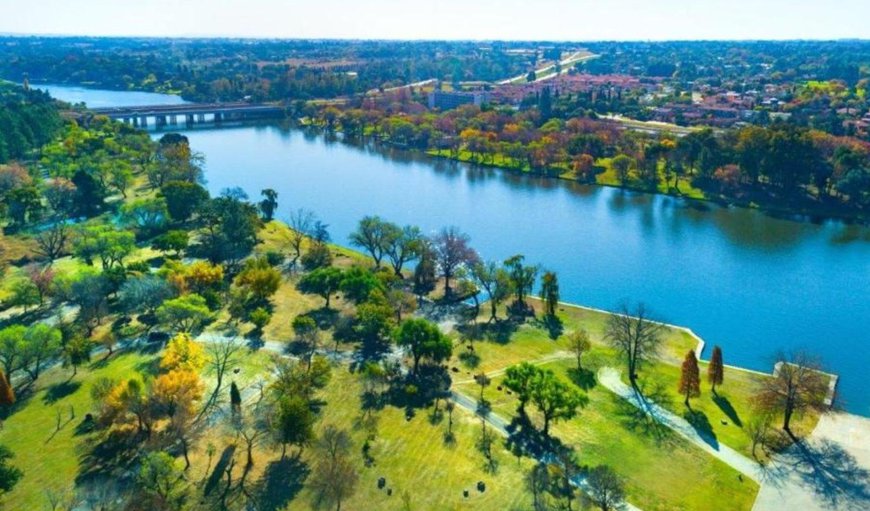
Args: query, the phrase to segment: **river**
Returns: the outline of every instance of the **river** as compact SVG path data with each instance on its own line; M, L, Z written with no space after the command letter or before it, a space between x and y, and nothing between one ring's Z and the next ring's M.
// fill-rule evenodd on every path
M456 225L471 236L473 245L485 259L500 260L517 253L558 273L562 300L612 310L623 300L645 301L661 320L688 327L707 341L706 358L713 343L722 346L726 363L766 371L772 368L772 355L779 350L805 349L821 356L830 370L840 375L839 392L846 410L870 417L870 397L864 377L870 366L870 229L831 221L817 223L777 219L762 212L687 201L671 197L630 192L473 167L398 151L385 151L278 126L264 125L186 130L193 149L205 154L208 185L213 194L227 187L241 186L255 200L263 187L279 191L279 218L300 207L313 210L329 225L333 240L344 245L359 218L371 213L401 224L414 224L431 234L443 226ZM96 106L124 106L147 100L156 103L178 103L174 96L50 86L53 96Z

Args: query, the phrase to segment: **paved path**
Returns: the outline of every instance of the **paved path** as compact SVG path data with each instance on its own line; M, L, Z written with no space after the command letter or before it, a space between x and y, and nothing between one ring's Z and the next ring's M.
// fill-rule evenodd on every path
M576 358L576 355L565 351L558 351L528 362L533 365L543 365L555 361ZM492 378L500 376L506 372L507 367L486 373L487 377ZM454 381L453 385L472 383L477 381L473 378Z
M768 476L762 485L752 511L798 510L803 511L862 511L870 509L870 419L853 415L831 413L823 415L813 433L804 441L775 456L767 468Z
M599 382L611 391L628 401L635 406L644 411L661 424L665 425L697 446L730 466L745 475L760 483L766 478L766 471L760 464L714 439L703 436L686 420L652 402L647 400L637 391L621 381L619 371L609 367L600 369L598 376Z

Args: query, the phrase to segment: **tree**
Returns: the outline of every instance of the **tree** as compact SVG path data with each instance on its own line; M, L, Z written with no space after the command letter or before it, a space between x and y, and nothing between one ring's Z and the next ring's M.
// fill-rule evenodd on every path
M118 292L119 302L123 310L129 312L143 311L152 313L167 300L175 296L175 290L170 283L159 277L152 275L143 275L127 279L121 286Z
M573 332L568 337L568 346L571 352L575 355L577 364L577 371L582 371L582 356L591 349L591 344L589 336L585 329L580 329Z
M205 348L206 356L206 361L205 366L207 371L215 376L215 385L207 404L210 406L215 403L222 388L223 382L228 370L238 363L243 346L234 338L226 338L217 341L208 343ZM208 405L202 411L204 413L208 410Z
M73 247L74 254L86 263L91 264L94 258L99 258L104 271L112 268L116 265L122 265L124 259L136 249L134 233L128 231L120 230L108 225L100 225L84 228L74 240Z
M543 274L541 282L541 298L545 303L545 314L550 317L555 317L560 297L559 292L559 286L557 276L555 272L548 271Z
M207 305L206 299L197 294L189 294L173 299L167 300L155 310L159 322L167 326L173 330L181 332L191 332L196 330L212 318L212 314Z
M259 206L264 221L269 222L273 219L278 204L277 200L278 194L273 188L262 189L261 194L264 198L260 201Z
M168 431L174 438L180 442L185 460L185 471L190 467L189 452L190 437L195 420L197 403L202 399L204 390L203 384L197 372L187 367L176 367L159 376L154 380L151 391L151 398L161 414L169 417Z
M777 362L774 376L761 381L757 394L756 401L761 409L773 413L783 413L783 430L790 434L790 422L793 415L812 410L822 412L828 409L829 378L822 370L822 365L819 359L803 352L798 352L790 355L781 353L776 356Z
M299 281L298 286L299 290L307 294L316 294L325 299L325 308L329 309L331 296L339 289L343 275L340 269L332 267L319 268L307 274Z
M358 304L367 300L373 291L378 290L384 292L383 283L374 274L366 269L355 266L343 273L340 287L345 297Z
M452 226L441 230L433 240L434 252L441 275L445 280L445 297L451 296L450 280L459 268L465 265L472 265L479 260L478 255L469 245L471 239L468 235L461 232L456 227Z
M419 257L423 240L423 236L418 227L414 226L406 226L400 229L397 225L386 223L384 245L385 243L384 252L389 259L396 275L401 277L404 264Z
M20 280L12 286L12 296L8 301L9 305L22 307L25 314L28 312L29 307L39 305L41 301L39 290L34 283L29 280Z
M624 154L619 154L611 160L611 165L621 185L625 185L628 181L629 176L629 172L635 165L634 159Z
M33 381L37 381L45 362L58 356L61 352L61 344L62 336L60 330L56 328L43 323L38 323L28 326L24 334L23 352L21 359L21 366L28 374Z
M510 277L506 270L493 261L485 262L478 262L471 266L471 275L475 282L487 293L490 304L491 315L489 321L492 322L497 319L497 307L511 294L511 286Z
M430 244L424 240L421 244L421 248L419 256L419 261L414 270L413 281L413 288L414 292L418 297L418 301L422 302L423 297L426 296L434 290L437 282L436 273L436 265L435 256Z
M245 263L244 267L234 280L234 284L245 291L255 305L264 305L268 303L268 299L277 291L281 283L281 273L269 264L267 259L262 257L252 259L248 259Z
M14 453L9 449L6 446L0 445L0 495L10 492L22 477L24 473L19 469L9 464L9 461L14 458Z
M700 396L700 379L697 359L693 350L689 350L685 357L681 367L681 376L679 381L678 390L681 395L685 396L685 405L689 408L689 398Z
M724 368L721 348L717 344L713 349L709 365L708 366L708 380L711 385L711 389L714 395L716 394L716 386L722 384L724 380Z
M531 383L530 398L544 418L543 433L546 437L549 433L550 422L564 419L571 419L576 415L578 407L585 407L588 402L587 398L558 379L550 369L538 370Z
M178 509L184 497L183 474L178 468L174 458L165 452L151 452L144 455L138 475L137 480L138 485L153 499L153 505L158 509L165 510Z
M57 290L61 298L79 307L78 320L87 327L89 335L97 327L108 312L107 298L112 289L112 284L107 276L90 267L71 276L58 279Z
M149 235L161 231L167 223L169 215L165 199L158 197L156 198L139 199L126 203L122 208L122 214L128 224L138 229L142 233Z
M5 374L0 369L0 407L9 407L15 403L16 399L13 388L11 386Z
M661 324L650 319L650 314L643 303L639 303L634 310L629 310L628 304L622 304L619 312L609 315L605 329L605 337L614 348L619 351L626 361L630 382L635 386L640 366L645 362L655 356L661 344Z
M73 367L72 377L77 374L77 368L84 363L90 361L91 355L93 348L93 342L88 338L81 336L77 336L67 342L63 349L63 361L64 367Z
M512 285L512 289L515 294L515 304L524 308L526 307L525 298L531 291L539 270L537 266L529 266L524 264L524 256L518 254L507 259L504 263L508 271Z
M27 272L28 278L34 287L38 294L39 302L41 306L44 302L45 298L53 292L55 273L50 267L45 267L41 268L36 265L32 265Z
M605 465L600 465L591 469L588 474L586 479L587 485L587 498L602 511L607 511L619 509L623 506L625 495L624 485L620 477L609 467Z
M228 261L234 264L250 253L257 242L257 232L261 226L261 221L254 206L237 198L230 196L223 196L206 201L199 209L200 217L204 225L200 238L202 247L210 261L214 263Z
M521 362L520 364L511 366L506 369L504 383L505 387L515 393L519 402L518 411L521 415L525 415L525 406L531 397L532 384L539 371L537 367L528 362Z
M186 231L178 230L170 230L156 237L152 243L152 248L165 253L167 252L174 251L176 257L181 257L182 252L188 247L189 241L189 236Z
M26 347L24 338L25 338L27 328L22 325L12 325L0 330L0 363L2 363L4 373L11 379L14 372L21 368L24 360Z
M340 511L342 502L354 493L359 478L354 465L349 458L349 454L351 443L348 433L333 426L327 426L317 445L319 456L308 483L313 490L315 507L326 506L335 506L336 511Z
M280 458L284 459L286 454L286 446L290 444L299 446L300 450L314 438L314 432L313 428L316 418L307 400L299 396L283 396L278 399L270 416L270 424L277 441L282 447L282 454Z
M208 191L199 184L185 181L171 181L164 184L161 188L161 194L165 200L169 215L175 222L185 222L190 219L193 215L209 197Z
M303 316L301 315L294 318L292 324L292 328L296 337L296 341L302 345L309 368L311 363L312 358L318 347L319 341L319 329L315 320L309 316Z
M160 361L160 368L165 371L182 370L186 370L196 373L206 365L206 357L203 346L199 343L194 341L188 333L179 333L169 340Z
M387 233L389 224L377 216L366 216L360 220L356 231L350 234L349 238L352 245L360 247L367 251L375 261L375 267L379 268L385 251L387 247Z
M42 231L34 237L36 244L36 252L47 260L51 264L57 259L66 253L70 237L70 230L66 223L62 222L57 222Z
M290 229L288 241L295 254L291 263L294 267L302 255L302 245L305 239L311 236L313 227L316 221L316 217L313 212L303 209L298 209L290 215L288 222Z
M436 363L449 358L452 352L452 343L450 339L442 334L437 325L424 319L407 319L400 325L396 333L396 340L399 345L410 349L413 360L413 374L417 373L420 360L424 357Z

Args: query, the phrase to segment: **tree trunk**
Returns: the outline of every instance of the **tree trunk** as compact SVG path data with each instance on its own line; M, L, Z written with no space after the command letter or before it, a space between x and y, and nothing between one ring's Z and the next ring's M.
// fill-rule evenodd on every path
M791 434L790 427L790 422L793 412L793 406L788 405L785 409L784 414L783 430Z
M492 322L496 321L497 317L497 305L492 298L490 298L491 306L491 315L490 322Z
M184 470L187 471L190 467L191 464L189 459L188 446L186 439L182 437L180 438L182 447L183 455L185 462L185 466Z

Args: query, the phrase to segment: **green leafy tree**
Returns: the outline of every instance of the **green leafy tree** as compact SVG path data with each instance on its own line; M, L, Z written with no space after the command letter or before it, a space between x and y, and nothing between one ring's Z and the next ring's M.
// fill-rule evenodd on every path
M418 300L422 301L423 297L429 295L435 288L437 283L436 270L436 263L435 256L428 242L422 242L419 261L414 270L413 281L413 287L414 293L418 296Z
M479 262L471 266L471 275L477 285L487 293L491 311L490 322L496 321L498 305L502 303L511 294L511 284L510 277L507 271L499 266L496 262L491 261L485 263Z
M170 252L175 252L175 257L181 257L183 251L188 247L189 241L189 236L186 231L178 230L170 230L156 237L152 243L152 248L165 253Z
M180 297L168 300L156 309L156 314L159 322L175 331L184 332L191 332L195 331L212 318L212 314L204 297L196 294L189 294Z
M76 237L73 244L74 254L88 264L91 264L93 260L98 258L101 262L104 271L123 264L123 260L135 250L135 235L131 232L117 229L107 225L100 225L84 228Z
M375 267L379 268L387 246L388 223L384 221L378 216L367 216L360 220L356 231L350 234L349 238L352 245L362 248L371 255L375 262Z
M45 363L61 354L61 347L62 335L59 329L43 323L37 323L27 327L24 336L24 347L21 361L21 365L28 374L32 381L36 381L40 375Z
M299 281L298 286L299 290L307 294L315 294L320 296L325 299L325 308L329 309L330 305L330 298L339 288L343 277L343 273L340 269L332 267L319 268L307 274Z
M384 288L383 283L371 272L361 267L355 266L345 272L342 277L340 288L346 298L348 298L358 304L368 299L372 292L376 290L383 292Z
M385 245L384 252L389 259L395 274L401 277L403 268L405 264L419 257L422 248L423 236L418 227L414 226L407 226L400 228L394 224L388 223L385 229L384 243Z
M300 396L285 396L278 400L271 415L271 425L277 441L282 447L282 459L286 458L286 445L297 445L301 449L312 441L315 435L313 428L316 418L308 402Z
M183 476L183 472L178 466L175 459L167 453L158 451L145 454L142 459L137 479L137 484L152 500L153 509L166 510L179 509L184 500L186 487Z
M440 331L437 325L424 319L407 319L400 325L396 333L396 342L401 346L407 347L411 352L413 363L412 373L417 374L420 360L426 358L436 363L448 359L452 352L452 341Z
M526 415L525 406L531 398L532 388L533 383L540 369L528 362L522 362L519 364L511 366L506 369L504 383L505 387L513 392L517 397L519 403L518 412L522 415Z
M185 181L169 181L161 187L161 194L165 199L169 215L175 222L185 222L190 219L197 210L210 198L207 190L199 184Z
M130 225L138 229L140 233L147 235L161 231L168 222L169 216L166 201L160 197L152 198L138 199L127 203L122 206L122 214L128 225Z
M626 185L629 178L629 172L635 165L634 159L624 154L619 154L611 160L611 165L621 185Z
M88 338L81 336L77 336L67 342L63 349L63 360L64 366L73 368L73 376L77 375L77 368L81 365L90 361L91 355L93 348L93 342Z
M513 291L515 295L515 304L526 308L525 297L531 292L539 270L538 266L531 266L524 264L524 255L516 255L507 259L504 264L509 273Z
M570 419L576 416L578 408L585 407L588 402L588 398L559 380L551 370L538 370L537 375L532 379L530 398L544 418L543 435L548 436L551 422Z
M568 337L568 346L571 351L576 357L577 368L578 372L582 370L582 356L591 349L591 342L588 334L585 329L580 329L571 333Z

